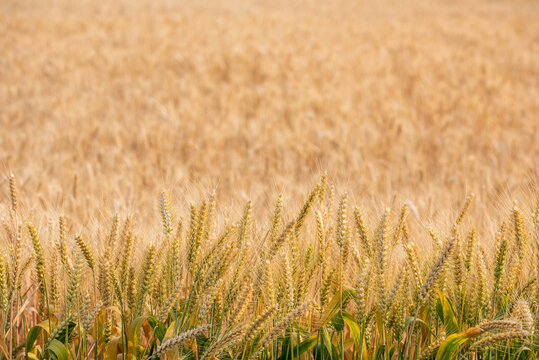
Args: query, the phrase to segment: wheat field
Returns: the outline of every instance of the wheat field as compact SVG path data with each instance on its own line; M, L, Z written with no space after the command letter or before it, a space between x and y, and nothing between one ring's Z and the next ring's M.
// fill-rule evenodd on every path
M381 1L363 0L187 1L157 0L53 1L7 0L0 1L0 278L0 359L184 359L195 360L316 359L539 359L539 21L539 3L531 0Z

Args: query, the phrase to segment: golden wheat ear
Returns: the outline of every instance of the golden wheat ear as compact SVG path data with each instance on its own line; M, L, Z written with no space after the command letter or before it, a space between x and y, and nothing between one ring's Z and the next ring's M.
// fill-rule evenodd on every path
M350 244L349 243L349 234L348 211L348 195L344 194L341 199L338 210L337 218L336 237L336 242L340 249L341 253L341 260L343 264L346 264L348 257Z
M174 219L172 214L170 202L168 192L164 188L161 194L160 204L160 208L162 220L163 233L168 237L173 231L173 225Z
M3 312L5 313L7 312L8 300L8 292L6 278L7 269L5 264L4 263L3 257L0 257L0 305Z
M10 174L9 177L9 187L11 206L11 210L14 215L16 213L18 208L17 191L15 182L15 178L14 174Z
M152 358L159 357L165 354L184 343L185 343L193 339L203 333L209 329L209 325L203 325L191 330L186 331L177 336L170 338L159 345L156 349L155 353L150 357Z
M483 350L489 347L494 345L508 340L521 339L526 339L532 335L529 331L521 330L511 330L487 336L475 342L469 349L470 352L475 352Z
M75 237L75 240L78 246L86 261L89 268L93 271L94 271L95 263L94 256L92 251L90 247L86 241L82 236L83 235L79 235Z
M33 245L35 256L35 267L37 278L39 282L39 312L40 316L45 317L49 317L46 313L47 309L47 292L45 270L45 260L44 253L41 242L39 238L36 230L33 224L29 223L28 228L31 240Z

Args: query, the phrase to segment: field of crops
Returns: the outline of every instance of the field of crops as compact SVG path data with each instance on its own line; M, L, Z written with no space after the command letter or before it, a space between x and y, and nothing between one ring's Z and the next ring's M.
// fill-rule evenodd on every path
M407 359L539 359L539 27L539 2L532 0L379 1L367 0L228 0L127 0L82 1L2 0L0 10L0 359L350 360Z

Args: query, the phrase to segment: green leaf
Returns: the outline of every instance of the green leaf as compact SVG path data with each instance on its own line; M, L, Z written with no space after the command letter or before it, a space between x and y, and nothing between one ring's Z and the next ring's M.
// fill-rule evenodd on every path
M292 353L289 353L290 345L290 337L287 336L286 340L283 343L283 349L288 349L283 351L282 355L277 360L294 359L300 356L305 352L312 348L316 344L318 339L317 335L314 335L301 342L297 347L295 344L293 350L292 348Z
M413 317L415 316L409 316L405 321L405 327L407 327L411 325L414 321L414 318L416 322L416 326L418 324L420 324L424 326L426 330L430 331L431 334L435 335L434 333L426 323L422 319L418 318Z
M344 329L344 323L343 316L341 311L338 312L338 313L334 315L331 321L336 331L343 331Z
M363 359L367 359L368 355L367 354L367 345L365 342L365 336L361 337L361 329L358 324L354 319L354 317L347 312L343 310L342 317L346 324L350 329L351 334L352 332L352 339L354 340L354 344L358 352L363 348ZM363 346L360 345L363 341Z
M436 306L435 306L437 314L439 319L443 322L444 318L443 308L440 299L437 299Z
M31 351L37 338L41 333L42 329L43 331L44 329L47 334L50 332L49 325L49 320L45 320L31 328L27 335L26 342L26 351L27 353Z
M323 328L320 335L321 335L322 344L323 344L328 354L330 355L330 359L339 359L338 352L334 345L332 343L329 335L326 328Z
M128 334L128 356L137 356L139 348L139 338L138 334L140 329L147 320L151 327L151 321L155 320L155 316L141 316L134 319L131 323L129 327Z
M147 319L147 321L153 330L154 334L161 342L167 330L165 324L157 320L156 316L152 316Z
M361 338L361 329L357 323L354 319L352 315L345 311L343 311L342 316L343 320L350 329L355 346L358 352L360 351L360 348L362 348L364 353L362 358L367 359L367 349L365 341L365 337ZM360 346L361 342L363 342L363 347Z
M342 359L341 358L341 356L339 356L339 353L336 347L332 343L331 347L332 351L332 360Z
M459 331L458 321L453 310L451 302L440 292L438 301L436 306L439 317L441 314L444 316L440 317L444 325L447 334L450 335L455 333Z
M36 325L37 326L32 327L28 333L27 335L26 342L26 351L27 353L31 351L37 338L40 334L42 330L42 328Z
M341 301L341 297L339 293L334 295L334 296L327 306L321 318L318 329L319 329L326 325L329 320L340 310ZM349 296L356 297L355 292L356 293L354 289L350 287L343 286L342 293L342 302L345 303Z
M383 359L383 358L385 354L385 345L380 345L376 353L375 359L378 360Z
M397 343L393 345L392 345L389 350L389 359L392 359L397 349L397 347L400 345Z
M317 339L318 339L317 335L314 335L310 337L301 342L298 349L299 355L303 354L306 351L310 349L317 343Z
M160 342L162 341L166 333L166 329L167 331L165 324L161 323L158 323L154 328L154 332L156 337L158 338Z
M438 360L451 360L455 355L458 350L464 343L468 341L469 337L465 332L460 332L462 333L453 334L448 337L440 346L435 359Z
M59 341L55 339L50 342L50 343L46 350L50 353L48 354L54 355L57 360L68 360L69 356L69 353L67 349L64 344Z
M361 332L360 328L356 321L354 319L352 315L345 311L343 311L342 316L343 321L347 324L351 331L355 344L359 347L360 342Z
M325 360L330 358L331 357L326 348L323 344L319 343L313 347L313 352L312 350L313 356L313 358L316 360Z
M291 338L289 332L287 331L286 335L285 335L283 340L281 341L282 351L282 355L277 359L280 360L292 360L293 356L293 351L291 348Z

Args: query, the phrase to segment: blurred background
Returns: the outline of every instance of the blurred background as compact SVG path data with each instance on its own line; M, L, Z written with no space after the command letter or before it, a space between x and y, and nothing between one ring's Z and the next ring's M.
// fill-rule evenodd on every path
M410 202L418 219L448 221L470 192L478 195L477 214L496 217L517 198L531 207L539 182L539 2L518 0L392 1L332 0L204 1L139 0L131 1L52 1L2 0L0 8L0 204L8 208L8 173L16 174L21 206L40 219L63 212L83 227L91 227L115 211L134 214L138 222L159 225L157 206L161 189L168 188L177 207L188 210L187 204L216 188L221 207L239 215L246 200L253 200L258 214L268 214L278 193L294 204L303 199L322 172L327 171L338 192L349 191L352 201L376 217L382 207Z

